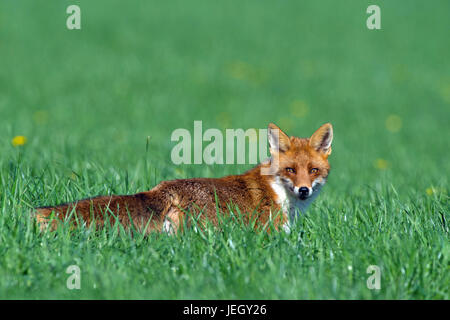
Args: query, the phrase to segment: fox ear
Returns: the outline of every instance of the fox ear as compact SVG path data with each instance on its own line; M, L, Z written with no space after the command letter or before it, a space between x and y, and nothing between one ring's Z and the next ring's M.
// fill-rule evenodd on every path
M318 151L324 153L328 157L331 153L331 146L333 138L333 129L331 124L330 123L326 123L316 130L310 138L310 139L309 143L311 147Z
M268 137L270 148L270 153L272 154L280 152L284 152L288 150L290 147L290 140L289 138L279 127L272 123L269 123L268 128Z

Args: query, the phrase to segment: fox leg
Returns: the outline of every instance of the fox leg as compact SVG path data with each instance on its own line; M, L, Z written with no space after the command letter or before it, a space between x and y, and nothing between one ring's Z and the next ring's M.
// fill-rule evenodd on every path
M161 231L167 233L171 235L177 233L178 229L179 230L181 231L183 226L185 214L182 210L177 207L173 206L171 206L167 211L166 215L165 213L164 221L162 225Z
M40 230L42 232L48 228L52 231L56 230L57 226L57 222L55 219L50 221L50 219L52 212L46 208L44 209L40 209L36 210L35 217ZM57 214L55 218L58 218ZM49 226L50 223L50 228Z

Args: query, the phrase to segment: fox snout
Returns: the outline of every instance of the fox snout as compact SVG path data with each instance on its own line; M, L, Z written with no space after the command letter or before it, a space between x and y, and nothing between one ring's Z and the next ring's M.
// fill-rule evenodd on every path
M304 200L308 198L312 195L314 191L313 188L309 187L305 185L301 186L292 186L292 185L288 187L288 188L296 198L299 198L300 200Z
M312 191L311 188L310 188L303 186L299 188L298 188L297 192L298 196L301 200L304 200L311 195Z
M301 200L304 200L308 198L312 195L313 191L314 190L310 187L306 186L302 186L300 187L295 187L291 188L291 190L295 196Z

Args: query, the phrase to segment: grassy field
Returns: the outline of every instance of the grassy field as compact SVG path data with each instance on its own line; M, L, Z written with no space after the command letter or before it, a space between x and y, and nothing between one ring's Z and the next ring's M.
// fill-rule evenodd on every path
M13 299L336 299L449 299L450 276L449 207L448 203L450 92L449 1L375 1L381 8L382 30L368 30L366 9L371 1L179 1L20 1L4 0L0 2L0 298ZM97 233L85 228L40 234L28 215L32 207L55 204L102 194L129 194L150 189L163 180L191 177L217 177L244 172L251 165L174 165L170 159L172 131L178 128L192 129L194 120L203 120L203 128L264 128L273 121L291 135L308 136L323 123L332 122L335 134L329 181L318 199L290 233L258 233L234 223L226 223L220 232L211 228L202 234L191 230L177 236L116 233L106 230ZM66 29L66 6L79 3L82 13L82 30ZM77 264L81 270L81 290L66 289L66 267ZM371 290L366 287L368 265L381 267L381 290Z

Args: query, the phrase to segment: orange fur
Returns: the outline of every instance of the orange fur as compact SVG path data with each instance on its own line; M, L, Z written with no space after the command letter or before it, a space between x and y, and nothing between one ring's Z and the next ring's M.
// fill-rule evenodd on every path
M177 231L183 224L187 212L193 211L202 212L201 219L206 219L214 224L218 223L216 200L219 211L229 213L231 203L239 208L246 222L256 219L258 225L264 225L271 219L277 229L287 223L290 217L283 205L280 191L275 183L281 183L279 188L285 188L289 197L295 196L295 188L301 186L311 187L316 178L326 179L330 167L327 159L331 151L327 138L332 138L332 126L327 124L318 129L311 138L289 137L273 124L269 124L269 136L271 159L240 175L233 175L220 178L199 178L164 181L149 191L131 195L101 196L56 206L36 208L36 218L42 230L47 226L49 217L54 213L55 217L61 220L71 214L74 221L82 221L89 225L95 220L97 225L101 226L108 222L112 225L117 221L127 228L133 223L140 231L148 225L147 231ZM270 167L273 161L279 161L279 168L271 175L261 175L261 169ZM52 230L57 227L56 219L51 224ZM311 173L311 168L318 168L319 172ZM273 133L277 133L278 140L274 140ZM295 172L288 172L286 168L292 168Z

